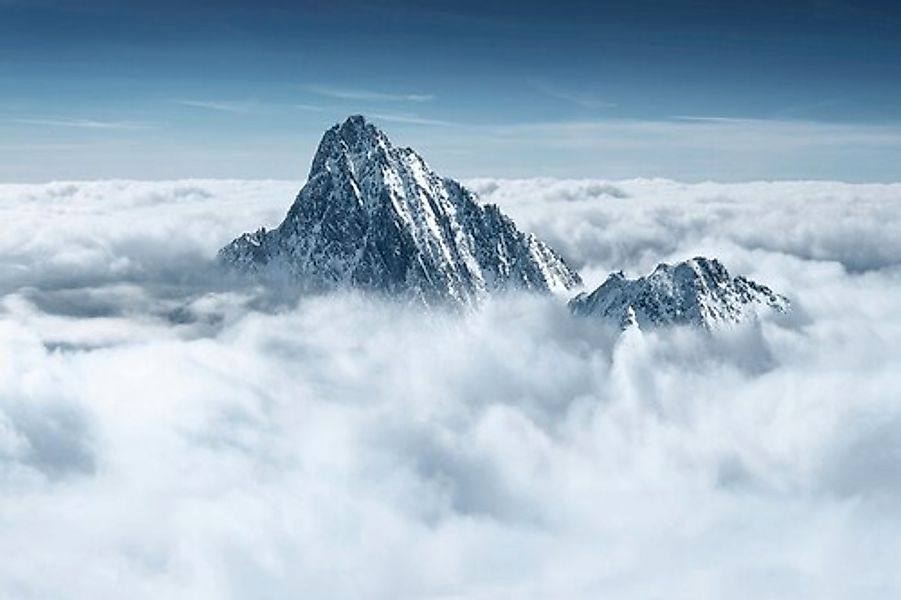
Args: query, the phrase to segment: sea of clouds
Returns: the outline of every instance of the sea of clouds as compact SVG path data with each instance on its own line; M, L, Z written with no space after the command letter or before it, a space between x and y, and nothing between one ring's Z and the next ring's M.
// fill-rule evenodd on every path
M815 182L688 185L664 180L475 180L470 186L558 249L594 288L613 269L641 275L659 263L702 255L720 258L733 273L747 275L790 297L795 311L711 336L683 329L621 335L600 323L571 318L561 297L506 296L463 314L427 313L351 294L275 300L253 285L227 281L209 264L217 249L241 232L278 224L299 186L295 181L198 181L148 182L115 181L0 186L0 598L886 598L901 595L901 309L901 186Z

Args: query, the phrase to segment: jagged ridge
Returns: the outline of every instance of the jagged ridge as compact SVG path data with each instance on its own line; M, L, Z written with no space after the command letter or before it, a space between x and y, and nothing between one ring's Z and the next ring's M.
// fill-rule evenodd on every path
M309 177L278 229L244 234L219 251L219 261L238 271L291 280L310 290L347 286L418 298L424 301L449 300L468 303L489 292L513 288L544 292L568 289L580 284L580 278L552 249L532 235L523 234L495 205L479 205L474 194L452 179L443 178L434 173L413 149L394 147L383 132L360 116L353 116L325 132L312 163Z
M741 276L733 277L718 260L697 257L674 265L662 263L649 275L632 280L625 278L622 272L611 274L605 282L593 292L580 294L569 303L572 312L578 315L604 318L625 327L635 324L642 328L684 324L699 326L709 329L720 325L737 323L765 308L786 313L790 305L786 298L775 293L767 287Z

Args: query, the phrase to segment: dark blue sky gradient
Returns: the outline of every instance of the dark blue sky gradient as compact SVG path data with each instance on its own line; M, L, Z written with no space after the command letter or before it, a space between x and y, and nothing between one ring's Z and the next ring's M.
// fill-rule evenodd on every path
M458 175L665 176L684 179L821 178L895 180L901 133L901 2L680 2L665 0L628 2L442 1L416 2L149 2L0 0L0 136L0 178L7 180L62 178L219 176L300 178L320 131L352 111L371 115L404 143L421 147L432 162ZM726 136L722 149L702 140Z

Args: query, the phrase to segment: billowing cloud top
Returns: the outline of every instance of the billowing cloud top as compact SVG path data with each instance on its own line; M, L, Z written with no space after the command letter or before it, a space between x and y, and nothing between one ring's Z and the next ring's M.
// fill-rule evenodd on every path
M709 336L685 329L620 335L602 324L574 320L558 298L505 297L463 315L426 314L349 294L286 300L225 282L207 265L234 232L277 223L299 183L225 181L93 182L0 186L0 549L0 597L130 597L141 598L303 597L630 598L891 597L901 589L896 567L901 429L901 257L901 186L824 183L679 184L667 181L478 180L470 185L572 259L592 289L613 269L641 275L659 262L707 255L790 296L795 311Z

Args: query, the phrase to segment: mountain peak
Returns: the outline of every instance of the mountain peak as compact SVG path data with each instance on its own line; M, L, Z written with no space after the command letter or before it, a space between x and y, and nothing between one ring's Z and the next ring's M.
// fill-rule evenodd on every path
M543 292L570 289L581 280L552 249L533 236L524 234L494 205L480 206L475 195L455 181L436 175L413 149L395 147L382 131L357 114L325 131L314 158L308 179L282 223L276 230L241 236L220 251L220 261L236 270L257 275L293 279L303 287L320 289L347 286L418 298L428 303L441 299L467 303L488 292L507 289L523 289Z
M353 148L362 143L371 143L380 139L387 142L387 137L382 130L366 120L364 116L360 115L351 115L343 123L337 124L330 130L336 131L338 137L346 143L349 147Z
M323 134L312 163L308 179L312 179L319 172L330 169L355 168L364 159L368 160L381 149L384 155L393 146L383 131L368 121L361 115L352 115L342 123L335 124Z
M716 259L696 257L676 264L660 263L651 274L631 280L626 278L622 272L611 274L601 286L589 294L581 294L570 302L570 308L576 314L603 318L622 325L637 323L641 328L686 324L710 329L726 324L738 323L766 308L785 313L790 307L786 298L773 292L767 287L740 276L732 277L724 265Z
M343 124L335 125L344 128L350 127L359 129L368 124L365 117L361 114L355 114L347 117Z

